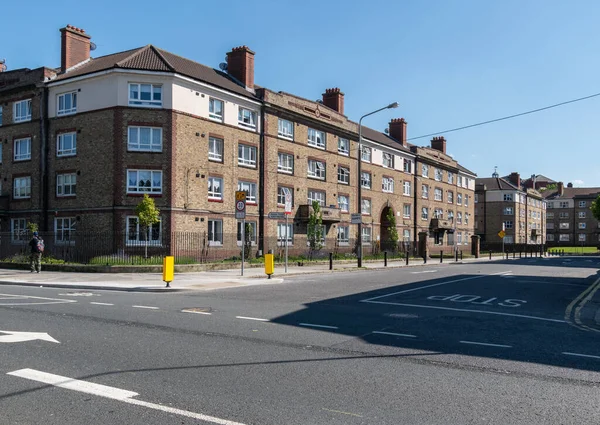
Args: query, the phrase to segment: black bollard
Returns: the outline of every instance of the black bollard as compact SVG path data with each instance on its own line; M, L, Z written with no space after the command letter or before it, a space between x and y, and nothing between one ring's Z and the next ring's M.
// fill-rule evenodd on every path
M461 249L460 254L460 259L462 262L463 258L463 252Z
M384 251L384 267L387 267L387 251Z
M333 254L331 251L329 254L329 270L332 270L333 268Z
M406 252L405 260L407 267L409 264L409 254L407 250Z
M455 262L458 262L458 250L455 250Z
M490 249L489 254L489 258L491 261L492 257L492 252Z

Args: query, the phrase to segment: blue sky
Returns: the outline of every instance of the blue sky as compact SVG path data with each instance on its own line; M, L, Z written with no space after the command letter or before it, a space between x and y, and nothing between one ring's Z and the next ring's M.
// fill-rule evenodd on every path
M600 4L597 0L558 1L550 0L507 1L371 0L367 2L267 0L214 2L205 1L105 0L101 2L65 1L44 2L29 0L26 13L17 2L6 2L1 11L3 31L15 37L5 38L0 53L10 68L60 66L60 27L70 24L86 29L98 47L94 57L151 44L216 68L231 48L244 44L255 50L255 83L315 100L329 87L340 87L345 94L345 113L356 122L362 115L397 100L400 108L383 112L363 120L365 125L383 131L391 118L404 117L408 122L409 138L501 117L600 92L598 80L600 65L600 32L596 30ZM597 165L600 97L530 115L444 135L448 142L448 153L481 177L490 177L495 165L502 176L518 170L523 178L535 173L578 186L600 186L600 169ZM428 146L430 137L411 142Z

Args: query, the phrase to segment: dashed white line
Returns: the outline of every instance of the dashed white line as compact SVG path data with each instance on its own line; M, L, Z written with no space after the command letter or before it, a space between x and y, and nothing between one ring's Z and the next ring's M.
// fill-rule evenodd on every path
M259 318L250 317L240 316L236 316L237 319L251 320L264 322L268 322L271 320L267 319Z
M474 345L488 346L493 347L507 348L511 348L513 347L509 345L499 344L495 344L478 342L470 341L460 341L460 343Z
M562 354L572 356L576 356L580 357L591 358L600 359L600 356L591 355L575 353L567 352L562 352Z
M338 327L334 326L321 325L317 324L303 323L299 323L300 326L313 327L317 328L334 329L338 329Z
M182 310L182 312L187 313L199 314L206 315L211 315L213 314L208 312L194 311L186 310Z
M97 305L110 306L114 306L114 304L110 303L94 302L90 302L90 304Z
M399 333L395 333L382 331L374 331L371 333L375 334L379 334L393 336L407 337L412 338L416 338L416 336L415 335Z
M147 309L158 310L159 308L160 307L147 306L135 305L131 306L134 308Z

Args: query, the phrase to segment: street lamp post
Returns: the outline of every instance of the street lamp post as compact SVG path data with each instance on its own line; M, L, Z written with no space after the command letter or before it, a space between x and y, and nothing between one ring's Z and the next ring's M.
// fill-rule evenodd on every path
M358 263L358 267L362 267L362 252L363 254L362 245L362 209L361 186L361 173L362 151L362 120L366 117L387 109L397 108L399 103L395 102L384 107L364 115L360 118L359 123L358 130L359 134L358 141L358 165L357 194L358 214L361 215L361 219L358 224L358 250L357 255Z

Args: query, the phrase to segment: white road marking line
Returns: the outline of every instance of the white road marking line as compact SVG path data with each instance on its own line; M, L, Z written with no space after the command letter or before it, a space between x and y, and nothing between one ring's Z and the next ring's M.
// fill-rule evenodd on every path
M484 343L480 342L468 341L458 341L461 343L466 344L477 345L494 347L507 348L512 348L512 346L508 345L498 344Z
M590 355L576 353L566 352L562 352L562 354L566 355L582 357L591 358L600 359L600 356Z
M138 305L134 305L131 307L136 308L147 309L158 310L159 308L160 307L144 306Z
M110 303L94 302L90 302L90 304L97 305L110 306L114 306L114 304Z
M416 338L416 336L415 335L399 333L395 333L382 331L375 331L371 332L374 334L378 334L394 336L407 337L412 338Z
M206 315L212 315L212 313L206 312L194 311L186 310L182 310L182 312L186 313L190 313Z
M32 369L23 369L7 373L9 375L40 382L62 388L81 392L115 400L134 405L145 407L164 412L222 425L245 425L241 423L211 416L170 407L131 398L139 395L138 393L117 388L75 379L43 372Z
M241 319L247 320L251 320L264 322L268 322L271 320L267 319L259 318L250 317L240 316L236 316L236 318Z
M557 285L572 286L581 288L585 286L579 284L560 282L553 282L537 280L518 280L515 282L520 283L531 283L548 284Z
M447 310L451 311L468 312L496 315L514 317L532 319L551 322L560 323L566 323L565 320L554 319L532 316L516 314L496 312L486 311L482 310L468 309L452 308L448 307L432 306L422 305L403 303L399 303L379 301L361 301L364 302L378 304L411 307L431 309Z
M321 325L317 324L303 323L299 323L300 326L313 327L317 328L334 329L338 329L338 327L334 326Z
M32 302L28 303L24 302L12 303L0 303L0 305L20 305L18 306L25 305L46 305L50 304L71 303L76 303L79 301L67 299L57 299L44 297L30 296L19 295L5 294L0 294L0 296L15 297L19 297L13 299L18 300L23 300L28 299L49 301L47 302Z
M427 271L423 271L411 272L411 274L415 274L430 273L434 273L438 271L439 270L425 270Z
M485 278L486 277L498 275L506 273L512 273L510 271L504 272L496 273L488 275L475 276L443 282L410 289L387 294L363 300L360 300L360 302L370 302L377 299L405 293L424 289L448 284L463 281L477 279Z

